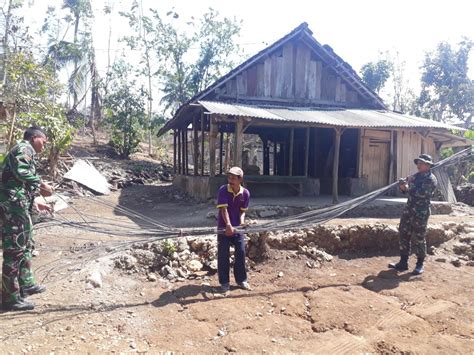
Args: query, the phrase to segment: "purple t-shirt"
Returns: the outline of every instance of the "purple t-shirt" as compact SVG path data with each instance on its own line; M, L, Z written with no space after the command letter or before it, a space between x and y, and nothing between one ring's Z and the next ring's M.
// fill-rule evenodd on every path
M240 216L241 212L245 212L248 208L250 195L249 191L241 186L239 191L236 195L230 186L231 185L224 185L219 188L217 202L217 208L227 207L228 212L231 224L235 227L240 225ZM218 228L225 228L226 226L223 218L219 212L218 223Z

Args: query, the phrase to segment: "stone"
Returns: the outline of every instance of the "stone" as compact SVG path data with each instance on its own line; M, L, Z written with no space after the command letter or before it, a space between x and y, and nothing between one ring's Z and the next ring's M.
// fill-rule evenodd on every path
M95 288L101 288L103 284L102 280L102 276L100 272L101 271L96 270L91 273L91 274L87 276L86 281L88 283L94 287Z
M219 329L218 334L219 337L222 337L226 335L226 333L224 329Z
M203 266L203 264L198 260L192 260L187 263L187 268L192 272L194 272L202 270Z
M439 257L435 259L436 262L440 262L444 263L448 260L447 259L446 257Z
M206 218L208 219L212 219L216 220L217 218L217 213L215 211L211 211L207 213Z
M455 259L450 262L456 267L461 267L462 265L462 263L460 259L458 258Z
M156 282L157 280L157 276L153 273L148 274L148 278L147 276L148 281L152 282Z
M216 271L217 271L218 266L217 265L217 260L212 260L208 265L211 270Z
M282 278L284 276L283 272L280 271L277 276L279 277L277 278Z
M261 218L265 218L276 217L278 215L278 211L274 210L266 209L265 210L259 211L258 214Z

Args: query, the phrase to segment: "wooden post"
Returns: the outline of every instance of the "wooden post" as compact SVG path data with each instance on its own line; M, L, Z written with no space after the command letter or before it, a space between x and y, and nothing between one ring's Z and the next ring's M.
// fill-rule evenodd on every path
M293 176L293 161L294 143L294 128L291 128L290 133L289 153L289 167L288 172L289 170L289 176Z
M215 121L215 117L211 116L210 119L209 145L209 152L210 156L209 160L210 164L210 176L213 177L216 175L216 153L215 155L216 149L216 141L218 132L217 129L217 125Z
M177 150L178 158L178 174L181 174L181 132L178 128L177 132L178 144L178 152Z
M236 121L235 125L234 138L234 166L236 166L241 167L242 163L242 156L243 124L243 119L239 117Z
M184 153L185 171L185 175L189 175L189 167L188 145L188 128L186 127L187 128L183 131L184 143Z
M173 169L175 175L177 172L177 137L176 130L173 130Z
M310 132L310 128L306 128L305 145L305 151L304 170L304 176L307 177L308 177L309 164L309 150Z
M263 150L263 175L270 175L270 156L269 151L268 140L269 139L265 138L263 140L262 138Z
M273 175L277 175L277 142L275 141L273 141L273 148L274 146L273 155Z
M389 176L387 184L389 184L391 183L393 178L394 178L394 132L392 129L390 132L390 147L389 166Z
M196 177L199 173L199 152L198 131L198 121L195 115L193 118L193 156L194 174Z
M333 204L337 204L338 202L338 175L339 157L340 145L342 130L339 128L335 128L335 140L334 147L333 170L333 174L332 188Z
M201 114L201 175L204 176L204 168L205 162L204 160L205 156L204 151L205 133L205 116L203 112Z
M219 161L219 174L222 175L223 173L223 158L224 160L223 153L223 147L224 133L222 130L220 133L220 143L219 152L220 156Z

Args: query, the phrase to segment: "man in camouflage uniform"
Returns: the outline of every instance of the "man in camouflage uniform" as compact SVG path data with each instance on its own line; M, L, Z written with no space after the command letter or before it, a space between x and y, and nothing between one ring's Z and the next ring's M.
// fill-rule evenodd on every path
M4 159L1 176L0 193L0 217L3 223L2 230L3 254L2 279L2 309L7 310L29 310L34 308L34 304L25 300L27 296L45 291L45 286L36 285L32 270L31 260L34 245L31 216L33 206L40 211L51 211L48 205L34 202L35 194L39 191L42 196L49 196L53 193L51 187L42 182L36 171L35 155L43 150L47 139L43 131L37 127L29 127L24 134L24 139L11 149Z
M424 272L423 265L426 254L426 235L427 225L430 214L430 200L436 188L437 184L436 178L431 171L431 167L434 165L431 156L423 154L414 161L418 169L418 173L400 182L400 190L408 194L408 199L407 204L402 213L399 227L400 259L399 263L392 263L388 266L399 271L408 270L408 258L410 254L412 246L417 258L416 266L413 273L418 275Z

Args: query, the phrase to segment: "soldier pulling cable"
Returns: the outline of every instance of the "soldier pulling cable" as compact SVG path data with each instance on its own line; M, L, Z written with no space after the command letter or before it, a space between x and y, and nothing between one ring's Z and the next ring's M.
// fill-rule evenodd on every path
M408 199L400 220L399 229L400 261L396 263L389 264L389 268L395 269L398 271L404 271L408 270L408 260L412 246L417 258L417 262L413 274L419 275L424 272L423 266L426 253L426 234L428 221L430 214L430 202L437 185L437 181L431 169L434 165L431 155L423 154L414 160L418 170L416 174L400 181L399 187L401 191L408 194Z
M4 160L0 188L0 217L3 223L2 231L3 251L2 282L2 309L7 310L32 310L35 304L24 299L28 296L46 291L44 286L36 284L32 270L32 252L34 247L33 230L31 215L32 209L35 208L39 211L52 211L48 205L33 201L38 192L43 196L51 196L52 188L41 180L36 170L36 154L41 152L44 148L47 138L44 132L38 127L30 127L24 133L23 140L13 147Z

